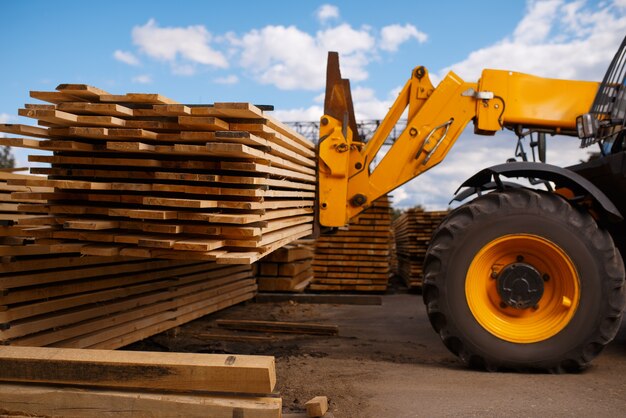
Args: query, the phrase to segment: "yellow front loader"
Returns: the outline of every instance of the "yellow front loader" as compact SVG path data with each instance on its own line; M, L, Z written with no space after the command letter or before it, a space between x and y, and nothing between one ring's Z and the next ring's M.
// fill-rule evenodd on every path
M366 143L359 139L348 80L341 78L338 53L329 53L325 107L320 126L319 161L318 221L322 228L341 227L378 198L442 162L470 120L477 135L492 135L503 129L511 129L520 139L529 138L538 161L527 161L526 152L517 152L521 159L482 169L461 185L464 190L456 200L479 196L452 211L435 232L426 256L423 295L430 320L446 346L470 366L492 370L501 369L571 371L583 369L613 338L618 330L625 302L624 265L620 252L626 239L622 214L626 213L626 160L624 150L626 107L626 38L616 55L602 83L542 78L516 72L485 69L477 82L466 82L451 71L435 88L424 66L417 66L372 138ZM564 169L545 163L546 134L579 137L582 147L599 143L600 157L592 161ZM401 117L407 117L407 126L375 167L372 163ZM516 182L502 178L524 178L527 182Z

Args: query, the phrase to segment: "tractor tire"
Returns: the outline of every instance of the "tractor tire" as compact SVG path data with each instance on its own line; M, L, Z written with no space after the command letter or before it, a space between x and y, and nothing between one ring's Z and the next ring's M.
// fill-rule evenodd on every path
M500 370L574 372L584 369L615 336L619 328L626 298L623 260L608 231L600 228L589 213L568 203L565 199L552 193L525 189L511 189L481 196L451 212L434 233L425 258L423 296L430 322L448 349L471 367L491 371Z

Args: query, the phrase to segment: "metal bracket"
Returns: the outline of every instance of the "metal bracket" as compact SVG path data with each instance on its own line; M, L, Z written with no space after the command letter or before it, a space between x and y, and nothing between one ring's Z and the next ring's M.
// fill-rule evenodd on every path
M434 133L443 128L446 128L443 134L438 140L434 147L428 152L427 151L426 157L422 163L424 165L428 162L432 155L437 149L441 143L446 137L450 126L454 120L452 117L451 119L434 128L429 132L417 153L415 159L419 158L423 151L425 147L429 142Z
M469 88L461 94L461 96L466 97L472 97L479 100L490 100L494 98L495 96L493 92L489 91L477 91L472 88Z

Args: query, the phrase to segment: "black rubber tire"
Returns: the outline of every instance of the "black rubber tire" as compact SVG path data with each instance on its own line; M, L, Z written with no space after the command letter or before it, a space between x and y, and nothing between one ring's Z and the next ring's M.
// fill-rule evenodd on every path
M599 228L595 220L585 211L571 205L564 198L551 193L525 189L513 189L484 195L452 211L435 232L425 258L423 296L431 324L439 334L447 348L470 367L489 370L545 370L553 372L575 372L586 367L614 337L619 328L626 299L623 260L608 231ZM580 278L580 301L575 314L563 330L547 340L528 344L512 343L498 338L487 331L475 320L468 306L465 294L465 277L472 259L481 248L494 239L504 235L517 233L535 234L552 241L565 251L574 263Z

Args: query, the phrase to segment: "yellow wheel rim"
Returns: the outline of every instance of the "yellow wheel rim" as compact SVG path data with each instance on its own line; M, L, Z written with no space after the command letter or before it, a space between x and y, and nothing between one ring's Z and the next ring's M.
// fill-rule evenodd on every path
M577 309L580 296L579 276L572 261L564 251L551 241L535 235L515 234L500 237L488 243L476 254L468 270L465 283L465 289L467 302L474 317L484 329L500 339L515 343L533 343L545 340L557 334L567 326ZM542 297L535 306L522 309L515 308L504 303L497 287L497 276L507 267L521 260L534 268L544 279Z

